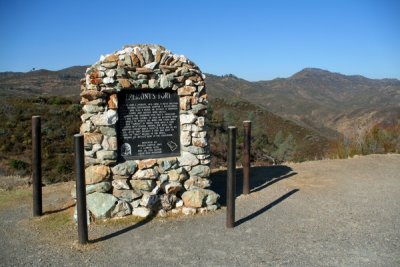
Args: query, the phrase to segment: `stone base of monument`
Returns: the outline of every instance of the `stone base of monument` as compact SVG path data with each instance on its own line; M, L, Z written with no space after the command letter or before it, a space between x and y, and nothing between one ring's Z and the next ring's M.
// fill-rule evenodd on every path
M206 128L207 98L204 76L196 65L184 56L176 55L158 45L131 45L102 58L88 69L85 78L81 80L82 125L80 131L84 136L86 189L88 210L97 219L133 215L143 217L154 215L164 216L170 213L182 213L187 215L217 210L219 194L207 189L210 185L210 155Z

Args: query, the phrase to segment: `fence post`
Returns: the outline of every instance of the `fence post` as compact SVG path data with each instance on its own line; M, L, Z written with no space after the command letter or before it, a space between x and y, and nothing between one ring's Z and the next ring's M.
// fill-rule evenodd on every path
M86 204L86 195L84 161L84 139L82 134L75 134L74 137L75 162L76 178L76 190L77 212L78 230L79 244L86 244L88 241L87 213Z
M227 182L227 209L226 228L233 228L235 225L235 208L236 186L236 127L232 126L228 126L228 159Z
M243 157L243 194L247 195L250 194L250 160L251 140L251 121L243 121L244 133Z
M32 116L32 179L33 201L33 217L43 216L42 203L42 184L41 151L41 116Z

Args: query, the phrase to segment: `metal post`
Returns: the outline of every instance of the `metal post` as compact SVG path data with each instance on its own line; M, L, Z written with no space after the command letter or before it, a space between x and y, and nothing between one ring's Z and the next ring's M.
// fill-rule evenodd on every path
M250 164L250 159L251 139L251 121L243 121L244 133L243 157L243 194L247 195L250 194Z
M77 210L78 228L79 244L86 244L88 241L87 213L86 206L86 192L85 183L84 160L84 140L82 134L75 134L74 137L75 162L76 176L76 192Z
M236 127L232 126L228 126L228 159L227 182L227 211L226 228L233 228L235 225L235 208L236 186L236 131Z
M33 200L33 217L43 216L42 205L42 179L41 156L41 116L32 116L32 178Z

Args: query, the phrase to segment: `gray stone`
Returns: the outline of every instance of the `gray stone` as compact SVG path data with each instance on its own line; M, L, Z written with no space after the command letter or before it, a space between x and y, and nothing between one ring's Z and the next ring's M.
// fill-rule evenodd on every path
M90 194L96 192L104 193L108 192L111 188L111 183L106 181L105 182L101 182L99 183L87 185L85 186L86 192L86 194ZM72 198L76 199L76 187L74 186L71 190L71 194Z
M194 166L198 164L199 162L198 158L193 154L189 152L183 151L181 152L181 156L177 158L179 163L179 166Z
M84 105L82 109L85 113L95 113L102 112L106 109L102 106L94 105Z
M158 81L155 79L150 79L148 83L150 88L156 88L158 85Z
M144 67L146 68L153 69L157 66L157 63L156 62L152 62L148 64L147 63Z
M146 191L150 192L156 186L156 182L153 180L130 180L129 182L131 185L133 189L141 190L142 191Z
M180 141L183 146L190 146L192 141L191 132L187 131L181 131Z
M164 218L168 216L166 211L164 209L160 209L157 214L157 216Z
M194 166L189 173L191 177L193 176L197 177L201 177L206 178L210 176L210 168L209 166L199 165L198 166Z
M105 72L107 77L109 77L113 78L116 74L116 70L114 69L110 69ZM104 79L103 80L104 82Z
M157 161L158 165L162 168L163 171L167 171L171 169L176 165L177 165L177 158L168 158L166 159L161 159Z
M127 182L127 179L113 179L112 181L112 185L114 188L119 190L124 189L130 189L130 188Z
M177 200L177 198L176 196L172 194L168 195L169 194L164 194L160 196L160 203L162 208L167 211L173 209Z
M203 154L207 154L209 150L208 151L208 147L204 147L188 146L185 146L181 147L182 152L183 151L186 151L191 153L195 155Z
M132 177L132 179L157 179L159 175L159 173L154 169L145 169L141 170L138 170Z
M193 136L192 140L192 144L197 147L205 147L209 144L208 143L206 138L194 138Z
M169 177L168 174L161 174L158 179L159 179L159 180L161 184L167 181L168 181Z
M177 199L175 205L176 209L177 208L183 207L184 203L182 199Z
M124 176L128 176L135 172L137 168L137 163L134 161L126 161L126 162L118 164L119 165L114 166L111 170L113 174Z
M115 79L111 77L107 77L103 78L103 83L106 84L113 84L115 81Z
M90 194L96 192L102 193L106 193L106 192L110 191L111 187L111 183L107 181L103 181L105 182L95 183L97 184L86 185L86 194Z
M192 190L198 188L205 188L210 187L211 183L209 179L197 177L192 177L185 181L184 186L186 190Z
M115 206L111 213L111 217L123 217L131 214L132 212L132 210L130 206L126 201L120 200L119 200Z
M166 194L175 194L179 192L182 188L182 184L178 182L172 181L170 182L164 183L162 186L162 188Z
M193 190L187 191L182 194L182 199L186 207L199 208L212 205L216 203L219 197L219 195L214 192L210 190L204 189L197 189Z
M93 157L97 151L101 150L102 148L103 147L99 144L93 144L91 148L91 150L86 150L85 148L84 153L85 156Z
M207 210L210 211L216 211L218 209L218 205L209 205L208 207L207 205Z
M117 111L111 109L103 113L100 113L91 117L90 119L94 125L99 126L108 126L115 125L118 119Z
M199 132L193 132L191 133L192 137L197 138L205 138L207 134L207 132L205 131L201 131Z
M140 191L135 189L131 190L122 189L120 190L114 188L113 191L113 195L118 198L121 199L125 200L129 202L138 199L143 195Z
M99 150L101 151L96 152L96 157L101 160L116 160L117 158L117 152L115 151Z
M144 193L141 199L140 204L142 207L146 207L151 209L155 207L157 204L159 200L159 196L158 195L154 195L149 193Z
M206 108L208 107L202 104L198 104L196 105L192 105L192 111L195 115L196 114L200 113L200 111L208 109Z
M104 150L116 150L118 149L117 144L117 138L114 136L105 136L103 137L102 146Z
M183 214L188 216L189 215L195 215L197 211L196 212L196 208L187 207L183 207L182 210L182 212Z
M197 118L198 117L191 113L187 114L181 114L180 117L180 123L183 124L191 124L195 122Z
M116 129L112 127L101 126L100 129L100 131L103 135L108 136L116 136Z
M117 62L109 62L105 63L103 63L100 65L106 68L113 68L117 66Z
M169 171L168 172L169 180L172 181L178 181L182 182L189 178L187 171L183 168L179 168L177 169L173 169Z
M166 75L161 75L160 80L159 78L160 87L163 89L168 88L170 83L169 82Z
M146 63L149 63L154 61L154 57L151 51L148 47L146 47L142 49L141 52Z
M151 214L151 210L145 207L136 207L138 208L133 208L132 213L132 215L137 217L146 218L150 216Z
M111 212L117 203L118 199L112 195L103 193L94 192L94 193L87 195L86 199L87 203L88 210L93 214L96 219L103 219L108 218L111 216Z
M137 200L131 201L130 204L132 208L136 208L140 206L140 201L142 200L138 199Z

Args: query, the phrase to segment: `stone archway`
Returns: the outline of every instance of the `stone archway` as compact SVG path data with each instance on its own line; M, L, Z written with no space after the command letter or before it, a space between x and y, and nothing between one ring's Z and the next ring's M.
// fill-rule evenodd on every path
M132 214L145 217L154 211L164 215L169 211L191 214L216 209L218 195L207 188L210 184L210 155L206 129L207 97L204 76L198 67L184 56L174 54L159 45L128 45L122 49L106 56L102 56L99 61L87 69L85 77L81 82L82 123L80 131L84 135L87 194L87 203L89 211L97 218L104 218ZM166 104L162 104L164 109L156 116L141 117L141 123L136 115L143 113L138 103L155 113L157 109L149 109L150 106L159 108L161 104L152 102L152 99L176 98ZM159 132L167 136L174 136L178 141L167 144L173 153L157 153L166 149ZM143 134L156 128L151 135L159 141L145 142L150 135ZM159 121L146 128L141 126L146 121ZM138 143L150 145L146 151L139 147ZM122 142L123 138L136 140L130 143ZM157 125L173 125L175 122L179 127L166 127ZM135 101L127 105L125 99ZM141 127L142 134L136 134ZM121 98L122 95L130 95L126 98ZM128 130L120 130L126 126ZM131 116L127 119L128 112ZM170 112L168 116L164 114Z

